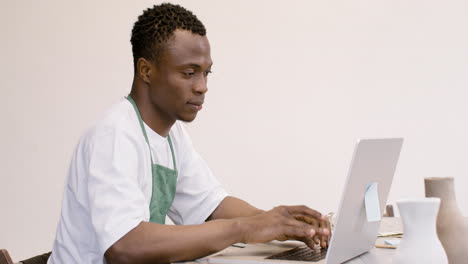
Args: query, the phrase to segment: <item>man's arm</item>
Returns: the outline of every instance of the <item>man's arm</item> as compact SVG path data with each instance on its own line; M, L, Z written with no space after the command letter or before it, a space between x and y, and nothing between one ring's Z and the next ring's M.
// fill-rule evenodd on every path
M217 220L200 225L165 225L147 222L142 222L113 245L106 251L105 256L107 263L112 264L130 263L134 264L145 263L169 263L199 258L219 251L241 240L240 229L237 221L229 220Z
M240 217L245 217L257 215L266 211L261 210L238 198L230 196L227 196L219 205L206 221L218 219L230 219Z
M167 263L191 260L212 254L238 242L249 243L261 243L276 240L284 241L290 239L305 241L309 246L313 246L312 237L316 234L327 235L329 231L297 219L297 216L316 219L322 219L320 213L304 206L280 206L269 211L251 216L247 216L230 219L219 219L210 221L200 225L177 226L173 225L164 225L146 222L142 222L110 247L104 255L108 264L122 264L130 263L134 264L147 263ZM248 213L254 213L254 210L248 210Z

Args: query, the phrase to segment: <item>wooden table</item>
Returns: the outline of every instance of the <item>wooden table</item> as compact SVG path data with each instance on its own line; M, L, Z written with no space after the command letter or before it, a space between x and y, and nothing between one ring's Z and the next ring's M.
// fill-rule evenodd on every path
M391 264L393 256L396 250L395 249L377 248L372 248L369 252L362 255L356 258L346 262L346 264ZM390 217L384 217L382 219L379 232L381 233L386 232L402 232L402 226L400 218ZM206 258L184 263L191 263L195 264L204 263L208 263L207 259ZM390 237L383 238L377 238L376 244L384 245L384 240L389 239L393 239ZM231 247L229 247L222 251L212 255L212 256L225 253L231 250L236 250Z
M392 264L392 259L395 253L395 249L378 248L374 248L367 253L360 256L361 257L346 262L346 264L363 264L361 263L370 264ZM386 232L402 232L402 227L401 218L391 217L384 217L382 219L379 232L381 233ZM377 238L376 244L384 245L384 240L392 238L386 237L384 238Z

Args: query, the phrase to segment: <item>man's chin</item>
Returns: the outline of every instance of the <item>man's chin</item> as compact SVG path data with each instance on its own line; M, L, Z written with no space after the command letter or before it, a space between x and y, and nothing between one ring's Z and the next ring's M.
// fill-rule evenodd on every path
M178 120L189 123L195 120L195 119L197 115L198 114L191 114L193 115L189 115L179 116Z

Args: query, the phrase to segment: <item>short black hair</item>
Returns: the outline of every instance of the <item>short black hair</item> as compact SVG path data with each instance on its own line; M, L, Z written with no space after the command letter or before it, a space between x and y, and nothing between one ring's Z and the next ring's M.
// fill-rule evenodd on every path
M131 37L132 50L133 54L134 69L136 74L137 63L138 59L142 57L157 63L164 48L166 43L173 36L175 29L183 29L202 36L206 36L206 30L204 26L198 18L193 13L181 6L169 3L164 3L159 5L155 5L151 8L146 9L138 18L133 27Z

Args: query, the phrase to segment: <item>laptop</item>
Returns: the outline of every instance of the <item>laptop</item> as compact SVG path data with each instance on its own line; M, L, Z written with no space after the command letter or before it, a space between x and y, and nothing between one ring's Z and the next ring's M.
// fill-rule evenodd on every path
M389 191L396 168L403 142L403 138L388 138L384 139L359 139L355 147L354 152L334 224L330 245L327 250L321 249L311 250L301 242L295 241L287 241L283 242L275 241L263 244L249 244L235 245L202 260L210 263L256 264L263 263L306 263L335 264L342 263L357 257L367 252L373 248L377 237L380 224L380 218L383 213L379 208L385 208Z

